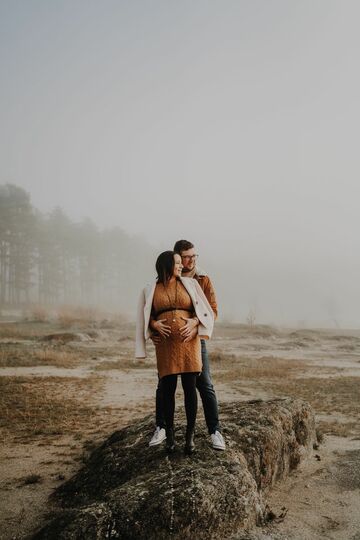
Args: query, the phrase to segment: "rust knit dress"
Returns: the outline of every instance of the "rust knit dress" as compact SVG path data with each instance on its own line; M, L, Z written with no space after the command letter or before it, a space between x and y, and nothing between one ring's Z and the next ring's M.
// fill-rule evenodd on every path
M171 334L166 338L162 337L161 342L155 345L156 349L157 367L160 379L167 375L191 372L200 373L202 369L201 350L201 343L198 335L193 339L186 343L183 342L179 329L186 323L181 317L191 318L194 313L194 309L191 298L189 294L180 280L177 280L165 286L161 283L157 283L154 293L152 309L152 315L155 320L166 319L165 323L171 327Z

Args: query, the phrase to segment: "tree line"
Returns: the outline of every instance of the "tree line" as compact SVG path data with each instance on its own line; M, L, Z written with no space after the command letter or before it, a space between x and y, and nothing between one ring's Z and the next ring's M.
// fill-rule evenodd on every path
M32 206L29 193L20 187L12 184L0 185L0 307L12 306L17 307L34 302L49 305L62 304L60 303L104 306L124 312L133 311L139 286L144 281L144 275L151 275L153 264L153 254L149 245L140 238L132 238L119 227L100 230L92 220L87 218L78 223L73 222L58 206L45 215Z

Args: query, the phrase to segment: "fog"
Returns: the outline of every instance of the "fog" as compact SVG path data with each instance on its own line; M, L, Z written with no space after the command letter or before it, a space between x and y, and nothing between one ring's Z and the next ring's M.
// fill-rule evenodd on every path
M29 191L33 205L44 213L59 205L73 221L89 217L102 228L119 226L130 236L142 236L151 247L154 258L181 237L193 241L200 256L199 264L213 279L217 292L222 319L245 322L251 309L259 322L285 325L354 327L360 324L359 301L360 251L358 247L359 213L359 172L360 78L358 65L360 4L355 1L314 0L300 2L280 0L170 2L52 1L0 2L0 184L13 183ZM146 271L138 287L153 277Z

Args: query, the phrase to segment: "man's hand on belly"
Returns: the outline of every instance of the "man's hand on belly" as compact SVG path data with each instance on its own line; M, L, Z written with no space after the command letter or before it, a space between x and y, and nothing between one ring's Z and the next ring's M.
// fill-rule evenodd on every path
M185 338L189 336L194 329L197 329L199 322L197 318L187 318L182 316L181 319L185 320L185 324L180 328L180 333L182 338Z
M183 338L183 342L185 343L190 341L196 337L198 333L198 330L197 325L187 336Z
M150 337L150 338L155 345L161 342L162 340L161 335L157 333L153 333Z

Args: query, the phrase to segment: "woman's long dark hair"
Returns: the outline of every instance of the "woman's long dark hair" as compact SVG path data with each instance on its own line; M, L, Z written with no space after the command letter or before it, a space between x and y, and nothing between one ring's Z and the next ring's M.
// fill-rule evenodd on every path
M170 250L161 253L158 257L156 261L157 281L158 283L167 284L170 279L173 275L174 267L175 264L174 257L175 252Z

